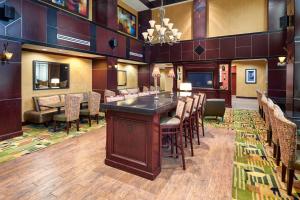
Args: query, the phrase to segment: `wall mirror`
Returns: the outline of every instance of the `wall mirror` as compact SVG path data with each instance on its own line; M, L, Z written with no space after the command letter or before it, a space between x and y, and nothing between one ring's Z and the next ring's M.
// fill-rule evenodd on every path
M127 72L123 70L118 70L117 73L118 86L126 86L127 84Z
M35 90L39 90L60 89L64 89L69 88L70 81L69 80L69 64L41 61L33 61L33 89Z

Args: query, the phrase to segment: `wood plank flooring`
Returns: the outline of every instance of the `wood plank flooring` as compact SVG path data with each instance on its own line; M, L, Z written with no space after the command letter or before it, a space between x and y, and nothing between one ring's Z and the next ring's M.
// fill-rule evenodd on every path
M102 200L107 199L126 199L130 200L137 199L145 200L162 199L168 199L177 200L186 199L190 200L211 199L232 199L232 177L234 146L234 133L226 129L219 129L207 128L205 137L201 139L201 146L195 144L194 157L191 157L188 149L186 149L186 156L187 170L183 171L181 165L181 161L172 159L164 159L161 173L153 182L104 165L105 151L105 127L86 134L77 138L73 138L40 151L0 165L0 199L10 200L11 199L33 200L48 199L98 199Z

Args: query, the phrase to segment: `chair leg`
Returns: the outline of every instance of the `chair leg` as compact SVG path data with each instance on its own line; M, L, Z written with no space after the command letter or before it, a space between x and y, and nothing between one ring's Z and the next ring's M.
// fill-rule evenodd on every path
M175 134L175 148L176 158L178 158L178 140L177 142L178 138L178 130L176 130L177 132Z
M54 120L53 124L54 128L53 127L55 133L57 130L57 122Z
M77 131L79 131L79 124L80 120L78 118L76 121Z
M171 149L171 155L174 156L173 153L174 155L173 146L173 137L174 136L170 135Z
M275 158L276 160L277 156L277 146L274 142L273 147L273 158Z
M197 130L196 131L198 143L199 146L200 144L200 138L199 134L200 136L199 129L199 116L197 113L196 120L196 128Z
M268 132L268 143L270 147L272 143L272 132L270 129Z
M183 145L183 140L182 142L183 138L183 131L181 127L180 129L180 149L182 157L183 169L184 171L186 169L185 162L184 150Z
M203 136L205 136L204 129L204 118L202 118L202 123L201 124L202 128Z
M187 125L184 125L184 130L185 144L185 149L187 146L187 138L188 130Z
M91 126L91 116L88 117L89 123L90 128Z
M282 182L285 182L286 172L286 167L283 163L282 166L282 175L281 179L282 177Z
M279 166L280 164L281 154L280 150L280 146L279 145L275 145L277 146L276 153L277 151L276 156L276 165Z
M290 169L289 167L288 171L288 175L287 186L287 194L290 195L292 194L292 189L294 177L294 169Z
M96 117L97 124L99 124L99 114L97 114Z
M69 134L70 124L70 122L66 122L67 132L67 134Z
M190 121L189 128L190 132L189 130L189 136L191 148L191 156L194 156L193 147L193 135L192 137L193 133L193 130L192 121Z

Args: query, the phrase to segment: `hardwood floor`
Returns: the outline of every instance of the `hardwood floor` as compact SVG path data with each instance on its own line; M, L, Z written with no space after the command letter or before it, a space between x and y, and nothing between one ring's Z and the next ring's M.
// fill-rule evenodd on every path
M29 199L118 199L173 199L171 200L180 199L232 199L232 177L234 146L234 132L224 129L206 129L206 136L201 139L201 146L195 145L195 156L191 157L187 147L186 154L187 171L183 171L181 165L181 161L172 159L164 159L161 173L154 182L104 165L105 151L105 128L101 128L79 137L70 139L64 142L52 146L43 150L0 165L0 199L20 199L24 200Z

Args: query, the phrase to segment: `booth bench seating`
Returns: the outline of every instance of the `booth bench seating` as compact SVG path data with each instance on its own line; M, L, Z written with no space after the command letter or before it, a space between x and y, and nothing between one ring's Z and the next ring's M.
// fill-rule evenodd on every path
M43 124L47 125L49 121L50 123L53 119L54 114L57 114L57 109L55 108L48 108L45 106L62 102L65 102L65 98L66 94L61 94L59 95L43 96L39 96L33 97L34 106L34 110L32 110L24 112L24 118L25 122L27 122L39 124ZM86 102L88 99L88 93L76 93L72 95L74 95L78 96L81 98L81 102Z

